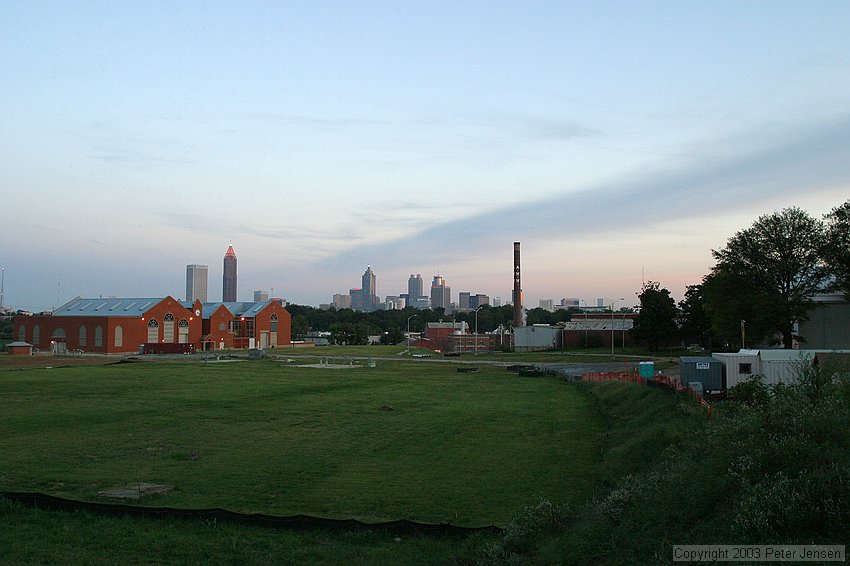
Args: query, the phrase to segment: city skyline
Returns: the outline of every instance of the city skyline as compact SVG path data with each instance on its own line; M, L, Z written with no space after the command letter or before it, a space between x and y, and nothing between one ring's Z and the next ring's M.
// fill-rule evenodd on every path
M846 200L850 187L850 5L845 2L658 3L528 4L434 3L396 8L383 2L231 5L189 1L185 3L13 4L4 9L0 150L4 203L4 306L39 311L59 306L76 296L184 295L186 264L220 265L221 242L234 241L240 251L239 289L268 289L294 303L318 306L349 286L365 264L374 266L384 295L403 294L410 272L445 276L454 289L510 298L511 241L523 242L523 298L527 307L547 298L634 297L644 280L657 281L679 298L713 266L712 252L762 215L796 205L818 218ZM221 296L221 274L210 273L209 297Z

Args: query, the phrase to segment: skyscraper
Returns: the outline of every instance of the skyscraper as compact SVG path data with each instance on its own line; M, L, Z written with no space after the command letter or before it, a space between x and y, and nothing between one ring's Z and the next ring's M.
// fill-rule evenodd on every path
M440 275L435 275L431 287L431 308L435 309L439 308L448 309L451 302L451 291L449 286L445 285L445 282Z
M223 277L222 302L237 302L237 258L232 246L229 246L223 260Z
M201 265L191 264L186 266L186 302L192 302L199 299L202 302L207 302L208 280L208 265Z
M408 297L412 300L416 300L423 296L423 281L420 273L415 275L411 274L408 281Z
M363 310L366 312L371 312L377 309L378 301L376 291L376 277L370 266L367 265L367 269L362 276Z

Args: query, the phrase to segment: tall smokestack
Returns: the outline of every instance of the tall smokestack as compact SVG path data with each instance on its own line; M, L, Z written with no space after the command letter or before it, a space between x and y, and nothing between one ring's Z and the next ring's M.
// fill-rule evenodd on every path
M513 294L514 316L513 324L514 328L523 326L523 318L522 313L523 309L522 300L521 275L520 262L520 242L514 242L514 285Z

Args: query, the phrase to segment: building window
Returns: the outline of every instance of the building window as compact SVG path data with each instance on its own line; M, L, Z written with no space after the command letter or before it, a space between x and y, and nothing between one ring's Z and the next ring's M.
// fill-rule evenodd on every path
M23 324L19 328L18 336L18 340L22 342L26 342L26 328Z
M181 319L179 323L178 335L178 339L179 343L184 344L189 343L189 324L187 320Z
M254 337L254 322L253 318L245 321L245 337L249 338Z
M34 346L38 346L40 342L40 330L39 325L35 324L33 328L33 336L32 341Z
M278 319L277 314L272 314L271 318L270 319L270 332L277 332L278 330Z
M222 323L219 324L219 329L220 331L224 331L227 329L226 324L222 322Z
M164 318L163 335L163 342L168 343L174 342L174 337L175 321L174 317L171 313L167 313Z
M117 349L123 347L123 329L120 325L116 326L114 336L114 345Z
M752 374L752 364L750 363L739 363L739 374L745 375Z
M148 322L147 343L157 343L159 340L159 323L154 319L152 319Z
M81 325L79 329L79 338L78 342L80 347L86 346L86 327L85 325Z
M95 327L94 336L94 344L96 348L103 348L103 332L102 327L99 325Z

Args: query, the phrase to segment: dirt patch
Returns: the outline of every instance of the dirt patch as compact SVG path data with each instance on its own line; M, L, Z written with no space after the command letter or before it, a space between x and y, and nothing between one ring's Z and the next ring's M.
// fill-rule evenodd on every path
M66 356L44 355L22 356L11 356L7 354L0 354L0 371L13 369L36 368L51 368L89 366L97 366L113 364L121 361L114 357L91 355L93 356Z
M174 486L161 484L141 483L128 486L112 488L98 492L98 497L104 497L122 499L130 499L137 500L147 496L167 493L174 489Z

